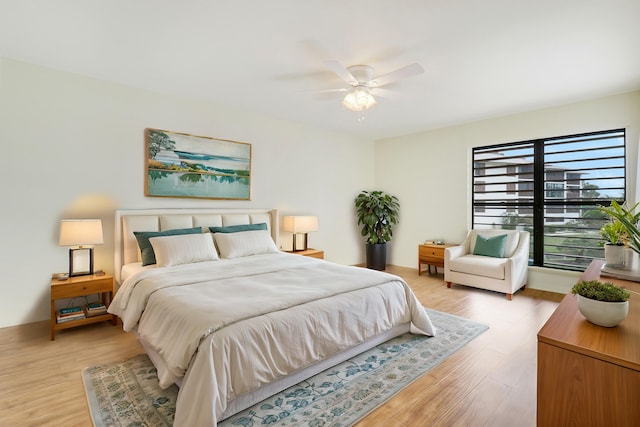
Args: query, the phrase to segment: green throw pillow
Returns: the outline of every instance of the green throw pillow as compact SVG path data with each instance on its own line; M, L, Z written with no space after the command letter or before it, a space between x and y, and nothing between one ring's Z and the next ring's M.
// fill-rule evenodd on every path
M157 232L134 232L139 247L141 252L141 257L143 266L156 264L155 254L149 239L153 237L189 234L195 234L202 233L202 227L193 227L195 228L174 229Z
M474 255L480 255L499 258L503 258L506 244L507 236L506 234L498 235L490 237L486 237L479 234L476 237L476 241L475 246L473 252Z
M245 224L229 226L221 227L209 227L210 233L231 233L247 231L263 230L267 230L267 223L258 223L256 224Z

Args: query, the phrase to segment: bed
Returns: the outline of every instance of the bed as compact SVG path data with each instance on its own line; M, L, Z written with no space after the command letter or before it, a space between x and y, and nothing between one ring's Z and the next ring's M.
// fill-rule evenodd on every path
M115 216L115 259L114 274L119 287L108 311L121 317L124 330L135 333L157 369L161 387L167 387L175 382L180 386L174 426L210 426L284 389L406 331L433 336L436 332L426 312L406 283L399 277L385 273L282 252L278 250L279 219L276 209L153 209L149 210L117 210ZM149 259L149 244L155 259Z

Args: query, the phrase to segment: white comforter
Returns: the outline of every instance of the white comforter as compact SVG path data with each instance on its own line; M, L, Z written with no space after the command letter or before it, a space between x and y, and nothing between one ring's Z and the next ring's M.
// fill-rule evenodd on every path
M184 375L184 379L179 395L174 426L215 426L230 400L379 334L399 324L411 322L413 332L434 336L435 329L423 308L406 283L396 276L363 268L342 266L311 258L278 253L148 270L128 278L117 293L108 311L121 317L125 330L130 331L136 328L142 339L148 342L164 361L166 368L158 371L161 386L165 388Z

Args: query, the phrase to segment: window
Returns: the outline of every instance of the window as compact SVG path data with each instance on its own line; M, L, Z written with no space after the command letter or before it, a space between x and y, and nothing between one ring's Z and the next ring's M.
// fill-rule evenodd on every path
M545 182L546 192L545 197L548 198L563 198L564 194L564 188L565 188L563 183L553 182L547 182L549 181Z
M626 198L625 129L607 131L473 148L473 228L523 229L531 232L530 265L573 270L584 270L593 258L603 258L604 254L599 230L607 219L598 209L598 205L608 205L613 198L622 204Z

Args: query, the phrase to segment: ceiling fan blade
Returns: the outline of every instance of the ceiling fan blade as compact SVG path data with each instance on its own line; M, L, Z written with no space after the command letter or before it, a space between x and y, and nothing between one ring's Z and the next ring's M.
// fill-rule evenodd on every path
M324 64L339 77L347 83L351 85L357 84L357 80L353 76L342 64L337 61L324 61Z
M422 66L416 63L414 63L409 65L375 78L371 80L370 85L374 87L382 86L393 82L402 79L424 73L424 70Z
M382 97L387 98L392 97L397 93L393 91L386 89L376 87L371 89L373 90L371 91L373 95Z
M331 93L342 92L346 92L350 89L344 88L338 88L334 89L329 89L319 90L313 91L316 93Z

